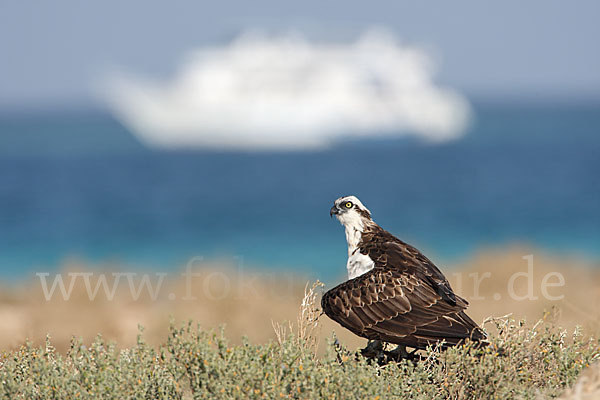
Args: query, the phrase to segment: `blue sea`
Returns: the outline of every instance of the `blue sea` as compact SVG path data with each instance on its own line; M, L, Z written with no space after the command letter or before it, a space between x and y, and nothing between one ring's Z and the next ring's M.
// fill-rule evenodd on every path
M126 267L150 267L166 271L182 267L190 257L221 258L240 256L249 267L290 271L323 279L343 273L346 256L343 228L327 214L335 197L354 193L371 209L374 219L397 236L423 250L438 263L458 261L481 249L521 242L557 254L569 253L593 259L600 259L600 103L549 104L476 102L475 121L463 139L441 144L430 144L413 139L362 141L344 140L324 152L256 152L159 151L143 147L119 122L103 112L32 112L0 115L0 279L22 279L38 271L56 270L72 257L94 265L108 262Z

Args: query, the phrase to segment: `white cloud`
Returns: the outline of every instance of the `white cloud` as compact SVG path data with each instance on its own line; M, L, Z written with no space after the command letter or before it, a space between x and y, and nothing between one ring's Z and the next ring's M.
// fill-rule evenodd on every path
M107 90L109 103L117 116L144 142L153 146L173 148L186 147L233 149L309 149L326 147L346 136L365 138L374 136L415 134L432 141L449 140L460 136L468 124L470 109L468 102L457 92L433 84L433 61L422 49L399 44L392 35L371 31L362 35L356 42L348 44L309 43L297 35L270 37L248 32L226 46L200 49L189 53L176 75L168 81L158 82L131 75L120 74L111 80Z

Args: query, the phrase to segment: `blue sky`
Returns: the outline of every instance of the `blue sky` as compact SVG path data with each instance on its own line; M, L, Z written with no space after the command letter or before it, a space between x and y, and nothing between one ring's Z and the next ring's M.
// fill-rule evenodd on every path
M93 92L94 85L108 71L116 66L155 76L165 76L171 73L187 50L208 44L225 43L245 29L259 28L274 32L298 31L315 40L352 40L366 28L374 26L387 27L403 40L426 48L440 60L440 67L436 80L474 96L490 98L520 97L531 98L598 98L600 93L600 53L597 49L597 41L600 36L600 2L590 0L571 2L548 0L485 2L479 0L359 2L306 0L302 2L265 1L239 2L224 1L208 3L196 1L107 0L92 2L75 0L31 1L1 0L0 5L0 108L58 107L93 106L97 101Z

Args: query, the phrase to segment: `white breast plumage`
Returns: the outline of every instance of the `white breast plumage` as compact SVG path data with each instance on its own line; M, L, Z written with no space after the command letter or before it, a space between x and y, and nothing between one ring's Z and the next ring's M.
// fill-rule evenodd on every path
M348 251L347 270L349 279L352 279L361 275L371 270L374 266L374 262L369 256L362 254L358 248L364 227L363 221L359 218L355 219L349 219L348 223L345 227L345 231L348 247Z
M347 263L348 278L352 279L361 275L369 271L374 267L374 262L369 256L362 254L357 248L354 254L349 255Z

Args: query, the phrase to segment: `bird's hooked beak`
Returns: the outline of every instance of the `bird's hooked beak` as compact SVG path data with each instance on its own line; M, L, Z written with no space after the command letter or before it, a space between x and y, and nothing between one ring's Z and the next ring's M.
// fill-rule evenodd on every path
M335 204L331 207L330 212L330 217L333 217L334 215L338 215L340 212L338 208L337 208Z

